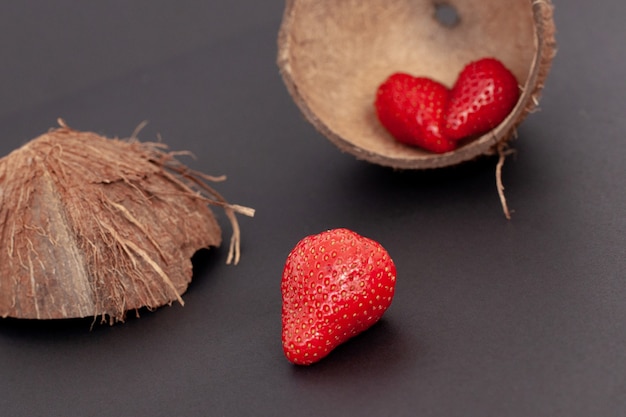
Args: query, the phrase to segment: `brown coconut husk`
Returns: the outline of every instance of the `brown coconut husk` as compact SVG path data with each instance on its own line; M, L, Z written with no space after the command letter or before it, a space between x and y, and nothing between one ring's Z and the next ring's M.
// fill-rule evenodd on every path
M324 0L287 0L278 40L278 66L290 94L306 118L337 147L363 160L381 165L405 169L422 169L446 167L474 159L482 155L504 154L505 144L515 136L517 126L538 106L541 92L556 51L553 5L550 0ZM521 97L509 116L493 130L451 152L437 154L399 143L381 126L376 117L373 104L377 87L391 74L399 71L432 78L449 86L453 84L462 68L469 62L485 57L497 57L514 73L520 84ZM459 20L453 25L442 23L436 16L436 9L443 5L455 9Z
M129 140L108 139L94 133L73 130L60 121L61 126L33 140L0 160L0 241L4 244L0 256L0 317L47 319L98 317L111 322L123 321L127 312L145 307L152 309L177 301L183 304L182 296L192 278L191 257L198 249L221 245L221 231L209 205L223 208L234 227L228 262L239 261L239 229L234 212L252 215L253 210L230 204L207 183L224 179L193 172L176 160L175 153L167 152L162 143L142 143L133 138Z

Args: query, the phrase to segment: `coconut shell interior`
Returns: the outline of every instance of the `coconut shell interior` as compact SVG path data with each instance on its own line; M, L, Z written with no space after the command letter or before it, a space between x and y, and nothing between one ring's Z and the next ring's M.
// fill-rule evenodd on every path
M287 0L279 37L278 65L289 92L307 119L341 149L369 162L401 168L430 168L448 166L493 152L498 143L511 137L515 128L536 105L555 50L551 1L515 0L449 0L445 2L428 0ZM397 143L377 121L373 105L376 89L390 74L400 71L433 78L449 86L453 84L462 68L469 62L487 56L497 57L515 74L522 90L520 101L507 119L493 131L449 153L435 154ZM452 24L438 17L442 8L453 12L456 21Z

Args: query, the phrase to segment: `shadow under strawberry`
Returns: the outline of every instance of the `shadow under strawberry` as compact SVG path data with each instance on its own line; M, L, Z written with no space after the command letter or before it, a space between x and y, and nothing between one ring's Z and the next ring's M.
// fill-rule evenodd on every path
M308 366L297 366L291 365L291 375L301 381L313 384L319 382L324 384L331 380L335 379L343 381L355 378L359 379L371 374L380 376L388 373L392 373L405 363L414 361L420 354L420 346L413 341L407 340L407 335L402 335L402 330L392 317L384 317L367 330L335 348L330 354L320 361Z

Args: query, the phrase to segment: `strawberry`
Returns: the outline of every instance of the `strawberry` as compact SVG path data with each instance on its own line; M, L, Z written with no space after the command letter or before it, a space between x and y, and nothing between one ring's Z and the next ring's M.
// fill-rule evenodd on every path
M344 228L330 230L303 238L288 255L284 268L281 284L282 302L282 342L284 353L290 362L300 365L310 365L327 356L334 348L367 329L379 320L390 305L395 292L396 268L387 251L377 242Z
M451 91L445 112L445 124L442 133L447 137L457 140L485 133L499 125L512 110L519 98L519 90L516 78L501 62L493 58L484 58L477 61L472 62L463 69Z
M378 88L375 101L376 114L381 123L395 139L406 144L417 146L429 151L437 153L443 153L456 149L456 143L443 136L442 130L444 122L444 111L448 98L449 91L447 87L429 78L423 77L415 77L405 73L395 73L386 79Z

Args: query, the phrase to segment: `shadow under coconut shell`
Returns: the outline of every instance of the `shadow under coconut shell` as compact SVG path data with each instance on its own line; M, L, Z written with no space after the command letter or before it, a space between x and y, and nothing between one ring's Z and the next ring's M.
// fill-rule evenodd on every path
M439 169L423 170L403 170L393 169L372 164L363 164L359 168L350 172L350 176L345 180L353 183L355 190L370 189L374 188L377 192L398 202L405 200L413 203L416 195L422 196L426 194L435 196L442 194L448 195L452 192L461 193L470 195L481 194L492 196L496 202L498 197L495 185L497 157L491 157L483 156L472 161L468 161L458 165Z
M108 332L109 330L118 326L128 326L137 320L149 320L153 318L163 309L168 307L168 305L153 309L143 308L136 310L128 311L124 321L111 324L107 317L103 318L99 316L94 317L59 319L45 319L39 320L35 319L5 318L0 321L0 333L8 336L42 340L58 339L60 337L70 337L86 335L92 336L102 332Z
M356 214L350 217L353 227L367 227L374 217L377 222L388 222L388 226L393 229L399 226L398 218L420 222L425 216L431 220L436 218L445 220L445 216L462 217L475 216L506 221L506 217L496 183L496 169L498 158L485 156L465 163L440 169L428 170L399 170L364 162L349 165L334 176L334 191L337 199L344 201L350 211ZM506 188L513 183L515 155L510 155L503 168L502 177L508 209L514 214L516 201L508 195L513 195L514 187Z
M200 279L200 277L205 277L213 269L220 263L224 262L227 250L221 249L225 244L220 247L207 249L200 249L192 256L193 276L191 281L187 290L188 292Z
M95 334L119 326L128 325L139 320L147 320L158 318L159 313L170 306L166 305L154 309L144 308L127 311L124 321L111 324L108 317L93 317L58 319L47 319L43 320L14 318L11 317L0 319L0 333L8 336L41 339L57 339L61 336L77 336L87 334ZM193 277L185 294L191 290L195 282L208 275L218 262L222 262L224 254L219 252L219 248L197 250L192 258L193 270ZM178 306L177 302L173 301L171 306ZM185 296L183 293L183 301Z
M10 318L0 319L0 332L6 336L42 339L55 339L62 335L80 335L88 333L93 329L98 329L94 324L94 318L53 319L48 320ZM100 322L100 318L96 318L96 323Z

